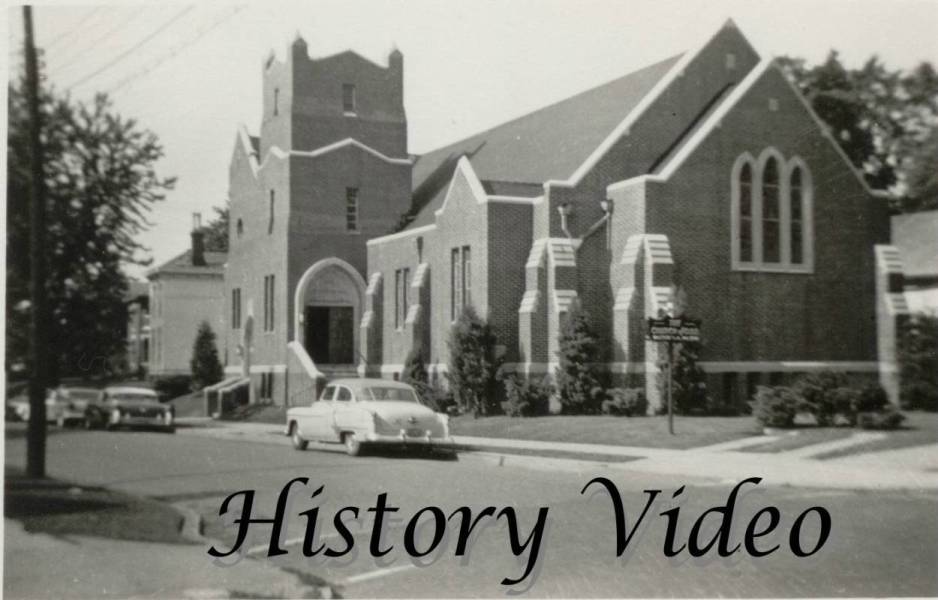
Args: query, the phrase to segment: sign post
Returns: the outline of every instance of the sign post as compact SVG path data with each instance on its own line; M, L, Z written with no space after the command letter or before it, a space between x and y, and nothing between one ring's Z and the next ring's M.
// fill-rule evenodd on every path
M673 368L673 346L674 342L682 343L687 342L700 342L700 321L695 319L663 317L665 318L648 318L648 325L647 340L657 342L667 342L667 382L666 386L669 434L674 436L672 390Z

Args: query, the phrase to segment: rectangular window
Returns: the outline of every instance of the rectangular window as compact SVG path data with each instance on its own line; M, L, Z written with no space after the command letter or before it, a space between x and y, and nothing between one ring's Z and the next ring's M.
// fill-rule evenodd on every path
M275 198L275 191L270 189L269 196L269 213L268 230L268 234L272 234L273 230L274 222Z
M394 320L396 329L402 328L405 323L408 309L408 295L409 273L409 268L395 270L395 315Z
M402 306L401 315L401 322L405 324L409 306L408 305L409 273L409 268L404 268L402 271L402 281L401 302Z
M471 304L471 251L469 246L463 246L462 251L461 270L462 282L461 280L462 290L461 296L462 302L462 307L464 307Z
M346 219L347 231L359 231L359 206L358 204L359 188L346 188Z
M241 329L241 291L239 287L232 290L231 323L232 329Z
M401 295L400 291L401 285L401 271L399 269L395 271L395 284L394 325L396 329L400 327L400 299Z
M343 84L342 88L343 98L343 111L346 113L356 113L356 89L354 84Z
M455 321L458 318L461 307L461 300L459 296L461 291L460 283L461 277L459 271L460 267L459 256L459 249L454 247L451 251L451 320Z
M274 331L274 275L269 275L264 277L264 331Z

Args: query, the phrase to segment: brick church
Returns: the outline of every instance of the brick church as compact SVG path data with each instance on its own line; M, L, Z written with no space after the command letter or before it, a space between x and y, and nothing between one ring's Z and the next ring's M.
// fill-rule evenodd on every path
M318 380L341 374L398 375L411 348L420 348L435 378L446 372L448 328L469 303L491 324L508 369L538 377L554 369L560 325L577 302L589 312L601 343L604 366L618 385L645 386L653 405L660 401L654 380L658 348L644 337L645 318L670 312L677 296L703 324L703 363L712 391L730 402L748 398L757 383L782 381L788 374L830 369L875 375L890 360L888 339L899 307L890 303L889 250L889 223L885 194L870 190L801 95L770 59L761 58L731 21L696 48L420 157L409 154L403 92L404 56L395 49L382 67L350 51L319 59L310 59L305 41L296 38L282 63L272 55L263 67L263 113L259 138L240 130L230 168L230 249L225 277L228 372L251 377L253 400L293 404L308 401Z

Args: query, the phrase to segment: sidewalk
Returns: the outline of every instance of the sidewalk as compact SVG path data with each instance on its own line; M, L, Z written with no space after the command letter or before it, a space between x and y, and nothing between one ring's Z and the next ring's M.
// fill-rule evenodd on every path
M253 597L314 598L320 596L318 588L307 585L296 576L285 572L266 560L243 559L234 569L206 565L205 548L201 545L162 544L80 536L56 536L26 532L19 521L4 518L4 541L5 545L3 595L16 598L114 598L144 597L167 598L214 598Z
M881 452L874 452L826 460L811 458L815 454L830 450L836 444L828 444L814 452L810 445L795 452L765 453L739 452L739 448L773 441L771 436L759 436L707 447L681 450L626 446L453 436L456 443L465 450L504 454L518 462L511 451L533 454L540 452L552 457L561 452L573 459L581 456L600 464L596 457L631 458L628 462L611 464L608 468L690 477L705 477L734 483L746 477L761 476L766 484L845 489L890 489L931 490L938 489L938 444ZM252 442L288 444L281 425L216 421L206 419L189 428L179 429L181 433ZM859 441L877 434L860 434ZM838 448L848 442L836 442ZM531 455L523 459L536 460Z

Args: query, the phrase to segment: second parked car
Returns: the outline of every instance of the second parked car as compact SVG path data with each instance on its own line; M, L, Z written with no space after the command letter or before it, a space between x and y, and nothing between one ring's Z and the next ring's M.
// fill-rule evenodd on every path
M85 424L90 429L101 428L114 429L124 427L140 427L157 428L170 432L174 431L174 415L172 406L162 405L156 392L148 388L115 386L111 386L102 390L98 401L88 406L85 413Z

